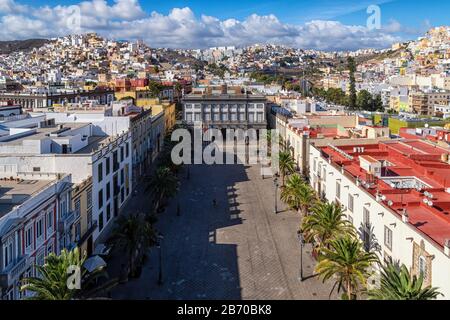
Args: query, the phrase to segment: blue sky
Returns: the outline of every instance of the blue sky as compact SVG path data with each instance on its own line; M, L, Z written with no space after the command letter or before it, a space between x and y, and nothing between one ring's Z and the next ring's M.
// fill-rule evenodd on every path
M243 45L252 41L261 42L277 41L295 45L321 49L354 49L360 47L369 47L372 41L374 47L382 47L398 40L413 39L421 35L432 26L450 25L450 1L426 0L357 0L213 0L78 0L0 0L0 28L8 28L9 36L3 31L4 37L16 37L58 35L68 31L63 25L51 21L50 17L66 17L65 11L61 9L73 5L82 5L81 31L94 31L115 37L130 38L141 38L162 45L166 42L168 47L201 47L220 44L232 44ZM370 32L361 29L366 26L367 17L366 8L374 3L381 8L382 31ZM145 34L149 30L156 29L166 36L165 38ZM30 8L43 10L44 14L30 14ZM35 28L41 25L45 29L39 33ZM325 36L330 29L328 48ZM23 10L12 10L14 6L27 8ZM134 8L127 14L122 14L130 7ZM202 18L203 15L212 17L216 20ZM158 13L157 17L150 15L154 10ZM48 29L46 23L55 25ZM244 38L238 38L239 31ZM322 23L311 24L314 20ZM184 8L181 12L174 8ZM7 25L16 26L16 32L12 27ZM174 35L169 33L172 27ZM48 19L41 17L48 14ZM3 34L0 30L0 41ZM353 38L356 45L351 44ZM337 37L342 41L335 41ZM20 18L23 23L19 25Z

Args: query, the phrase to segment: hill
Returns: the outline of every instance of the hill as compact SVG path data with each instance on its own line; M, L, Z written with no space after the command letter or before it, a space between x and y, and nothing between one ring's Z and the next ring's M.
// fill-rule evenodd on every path
M0 54L9 54L18 51L27 51L40 47L49 42L50 42L50 40L44 39L28 39L28 40L6 41L0 41Z

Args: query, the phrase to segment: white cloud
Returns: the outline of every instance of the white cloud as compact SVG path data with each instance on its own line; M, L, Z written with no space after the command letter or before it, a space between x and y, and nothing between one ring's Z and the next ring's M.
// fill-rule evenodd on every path
M115 0L111 5L105 0L88 0L80 2L77 7L60 5L52 7L48 6L28 8L14 0L0 0L0 40L21 39L35 37L50 37L66 35L75 32L97 32L105 36L120 39L144 39L150 46L163 47L193 48L223 45L247 45L257 43L270 43L283 44L305 48L313 48L327 50L352 49L372 47L385 47L401 39L396 35L403 27L395 20L380 30L369 30L364 26L349 26L336 21L315 20L301 25L283 23L275 15L261 15L253 14L241 21L236 19L221 20L215 17L203 15L199 17L189 8L174 8L166 15L155 12L148 14L144 12L138 0ZM77 21L77 9L80 14Z

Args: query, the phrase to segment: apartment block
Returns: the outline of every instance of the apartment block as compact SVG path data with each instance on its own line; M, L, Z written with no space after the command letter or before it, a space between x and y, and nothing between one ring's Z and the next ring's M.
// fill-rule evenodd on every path
M439 288L447 300L450 296L450 231L450 179L449 150L418 140L404 140L400 141L385 141L370 145L363 145L356 141L354 145L311 147L309 156L311 165L309 170L311 184L316 191L329 201L341 204L348 220L355 226L366 249L375 251L381 260L398 261L406 265L413 275L423 274L425 286L431 285ZM376 284L378 277L374 277L372 284Z

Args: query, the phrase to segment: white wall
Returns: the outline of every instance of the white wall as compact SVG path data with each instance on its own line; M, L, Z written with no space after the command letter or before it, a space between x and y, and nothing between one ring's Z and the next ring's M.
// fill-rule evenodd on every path
M362 187L357 187L355 183L343 175L340 170L328 163L326 159L322 158L319 150L312 146L310 148L310 172L311 182L313 185L314 169L314 159L316 159L317 163L321 162L325 169L326 182L322 182L325 186L326 199L331 202L336 200L336 182L340 178L341 188L341 194L340 201L346 208L345 213L353 219L353 224L358 231L363 223L363 207L368 208L370 213L370 220L377 243L381 246L381 251L377 253L382 261L384 257L385 252L395 261L399 261L411 269L413 261L413 243L420 244L423 240L425 244L425 250L434 257L432 264L432 286L438 287L440 292L444 294L444 299L450 299L450 258L444 254L443 249L439 247L410 224L404 223L401 218L393 213L382 204L378 202L368 193ZM393 231L392 251L384 245L384 227L386 226ZM354 213L350 212L347 207L349 194L354 196Z

